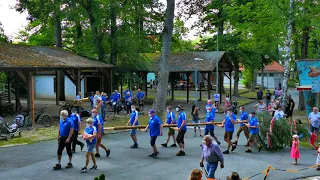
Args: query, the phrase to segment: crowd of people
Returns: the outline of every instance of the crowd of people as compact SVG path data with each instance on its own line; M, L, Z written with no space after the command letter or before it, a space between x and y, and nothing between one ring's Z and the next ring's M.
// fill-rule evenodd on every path
M197 129L200 136L204 136L202 147L202 154L199 165L204 166L204 161L208 162L206 163L207 178L215 178L215 172L220 164L220 168L224 168L224 155L229 154L236 150L241 133L243 132L247 140L246 146L248 147L245 153L252 153L255 144L260 152L262 148L258 140L259 128L259 124L256 115L258 113L268 112L277 120L285 116L292 121L292 112L295 104L290 95L287 101L286 115L283 111L278 99L275 100L271 99L271 94L268 90L266 97L270 97L264 102L261 98L258 104L255 105L256 111L247 113L242 105L239 110L240 119L238 119L231 108L225 104L225 117L222 123L218 124L213 124L220 102L220 96L218 93L214 94L214 102L209 99L205 107L206 111L205 122L207 122L203 133L198 125L194 127L194 136L197 136ZM171 138L174 140L170 147L178 147L177 157L186 155L184 140L187 129L187 116L182 105L178 105L175 109L177 114L177 118L171 106L167 107L167 113L166 118L163 122L157 115L155 109L148 112L149 118L149 122L144 131L149 131L150 139L150 145L152 148L152 152L148 157L157 158L159 154L156 144L157 138L163 135L163 124L176 124L177 128L169 128L166 142L160 145L167 148ZM96 94L90 97L92 105L91 117L86 120L86 127L81 135L86 142L87 146L86 160L85 165L80 171L87 172L90 156L93 162L93 166L89 170L97 169L96 157L100 157L99 148L104 148L107 158L112 151L101 142L104 132L103 113L102 106L108 102L103 100L102 96L106 96L105 92L100 94L97 90ZM65 168L72 168L72 154L75 150L76 145L80 145L81 151L84 147L84 144L78 141L76 137L81 132L80 119L76 109L73 109L70 118L67 111L61 111L61 116L59 133L58 138L59 143L58 150L58 162L53 169L61 169L61 155L64 148L66 148L69 158L69 162ZM132 102L132 92L128 90L124 92L125 98L128 103L128 113L130 116L127 126L135 126L139 125L139 109ZM310 131L318 134L320 123L320 115L316 106L308 117L310 125ZM299 144L299 136L294 135L292 145L291 156L294 160L293 164L297 164L300 157ZM219 146L221 143L214 132L216 126L224 128L225 132L223 138L228 145L226 150L222 151ZM196 124L200 123L200 108L194 104L191 111L192 122ZM130 136L133 141L131 148L138 148L138 140L135 128L130 131ZM112 102L116 102L121 98L121 94L115 91L109 99ZM138 89L137 98L140 107L139 99L143 101L144 95ZM235 126L236 122L240 124L234 140ZM236 172L228 179L240 179ZM194 179L202 176L202 172L201 175L191 175L189 179ZM195 170L194 174L199 174L200 170ZM229 96L226 96L226 101L230 101ZM320 163L319 166L317 170L320 170ZM96 152L94 155L94 148ZM320 155L320 148L318 152Z

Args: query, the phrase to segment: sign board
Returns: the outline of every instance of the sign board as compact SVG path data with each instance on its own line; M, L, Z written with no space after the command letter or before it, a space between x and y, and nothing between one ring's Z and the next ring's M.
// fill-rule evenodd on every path
M313 61L308 60L304 61L302 60L296 62L299 78L299 82L300 86L310 85L314 85L313 84L314 81L318 82L319 87L320 86L319 81L320 83L320 60L311 60Z
M316 80L315 79L312 83L312 92L315 93L320 93L320 81Z

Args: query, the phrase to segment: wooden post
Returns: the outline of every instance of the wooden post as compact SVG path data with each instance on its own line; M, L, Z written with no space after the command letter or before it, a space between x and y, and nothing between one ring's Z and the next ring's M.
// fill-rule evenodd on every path
M59 92L59 100L61 101L65 101L65 74L63 70L58 70L57 85L57 92Z
M208 76L207 80L208 84L208 99L210 99L211 89L211 79L210 81L211 76L211 72L208 72Z
M110 68L109 71L110 78L109 79L110 83L109 81L110 85L107 92L109 94L111 94L114 89L113 85L114 81L114 78L113 69Z
M78 69L76 69L74 73L75 73L75 82L76 90L76 94L75 97L81 90L81 73L80 75L81 71Z
M59 105L59 85L58 80L59 82L60 76L59 78L60 75L56 69L56 81L53 83L55 83L56 91L56 105Z
M172 75L171 82L171 100L174 101L174 91L175 89L174 78L173 78L175 74L173 73L170 74Z
M189 103L189 80L190 82L189 77L190 73L186 73L187 79L187 103Z
M28 86L27 103L28 110L31 110L31 115L33 123L34 124L35 124L34 111L34 82L33 75L31 71L30 70L27 74Z
M11 87L11 80L12 80L9 72L7 75L7 79L8 93L8 103L11 103L11 90L12 92Z
M231 74L233 72L229 71L229 76L230 88L229 89L230 101L231 103L232 95L232 86L231 88L232 83L232 79Z
M18 102L20 98L19 97L19 83L17 75L18 76L15 72L15 98L16 104L15 102L16 110L17 112L18 110L18 103L16 102ZM21 103L20 104L21 106Z

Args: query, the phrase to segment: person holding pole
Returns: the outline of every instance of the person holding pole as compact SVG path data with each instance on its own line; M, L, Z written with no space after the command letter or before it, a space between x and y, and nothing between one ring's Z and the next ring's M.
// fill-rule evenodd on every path
M231 143L233 142L231 142L234 130L234 125L236 121L236 115L234 114L233 113L232 109L228 109L227 114L221 126L222 128L225 127L225 131L224 138L225 142L229 143L228 144L228 147L226 151L223 152L223 154L229 154L229 149L232 147L231 151L234 151L236 148L236 146Z
M248 153L252 153L252 149L253 143L256 143L258 146L258 152L260 152L262 148L263 147L259 144L258 139L258 131L259 131L258 127L259 125L258 120L255 116L255 112L252 112L250 115L250 117L248 123L246 125L250 130L249 143L249 147L247 151L244 152Z
M80 145L81 149L82 152L84 145L82 142L78 141L78 135L81 130L81 119L77 112L77 109L76 108L72 108L71 110L72 114L71 114L70 118L73 122L74 126L74 131L72 137L72 152L75 153L76 147L76 145Z
M158 136L162 136L163 134L163 128L162 123L159 117L155 115L155 110L150 110L148 113L150 118L149 123L145 129L145 131L147 131L149 127L150 131L150 145L151 145L153 149L153 153L148 156L150 157L157 158L157 157L159 153L157 150L156 144L155 143Z
M134 105L132 105L131 108L132 113L130 114L130 118L127 124L127 127L130 123L131 126L135 126L138 125L138 121L139 113L136 109ZM131 128L130 135L134 143L131 147L132 148L138 148L137 138L136 135L136 131L138 130L134 129L132 129Z
M240 123L240 126L238 130L236 136L236 140L232 143L235 145L239 144L238 143L238 140L242 131L243 131L245 136L247 140L247 142L246 146L249 146L249 130L247 126L243 123ZM240 121L238 122L247 121L248 121L248 115L244 110L244 106L241 106L240 109Z
M205 135L208 135L210 132L210 134L216 141L219 145L221 144L218 139L214 134L214 124L207 124L205 128ZM215 112L211 112L214 111L214 108L208 107L207 110L206 121L207 123L211 123L214 122L215 116Z
M103 135L104 135L104 130L103 126L104 122L103 123L102 119L98 113L97 109L93 109L92 112L92 117L94 120L93 125L96 127L97 131L97 135L96 152L95 157L100 157L99 148L99 147L103 148L106 152L106 156L109 157L111 150L107 148L104 144L101 143Z
M167 110L168 114L167 112L167 118L165 122L163 123L166 124L176 124L175 117L174 111L173 113L172 111L172 107L170 106L168 106ZM164 146L162 147L167 147L168 142L169 144L170 138L172 136L174 143L169 147L177 147L176 143L175 134L175 130L173 128L169 128L168 135L166 143L160 145Z
M179 152L175 155L179 156L183 156L185 155L184 148L184 137L187 130L187 118L182 105L178 105L176 108L176 111L179 112L178 120L177 125L178 130L178 134L176 138L176 140L179 146Z
M86 121L86 127L83 134L82 135L83 139L86 140L87 145L87 149L85 167L84 166L81 170L81 172L87 172L88 164L89 166L90 156L91 156L93 162L93 166L89 169L92 170L98 169L97 168L95 155L94 157L94 149L96 145L97 130L95 126L93 126L93 124L94 120L92 118L88 118Z

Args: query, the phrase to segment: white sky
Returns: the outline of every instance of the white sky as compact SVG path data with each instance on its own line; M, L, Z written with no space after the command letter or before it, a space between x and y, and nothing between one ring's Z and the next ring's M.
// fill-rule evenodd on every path
M0 22L2 23L4 30L5 34L12 40L18 35L19 31L23 29L28 23L27 19L26 18L28 14L26 12L22 13L17 12L14 8L11 8L16 4L16 0L0 0ZM189 20L185 22L185 26L190 29L190 28L196 19L197 21L197 16L195 16ZM189 39L193 40L197 38L196 34L196 30L190 30L189 35L188 33L187 39ZM159 0L165 4L166 4L166 0Z

